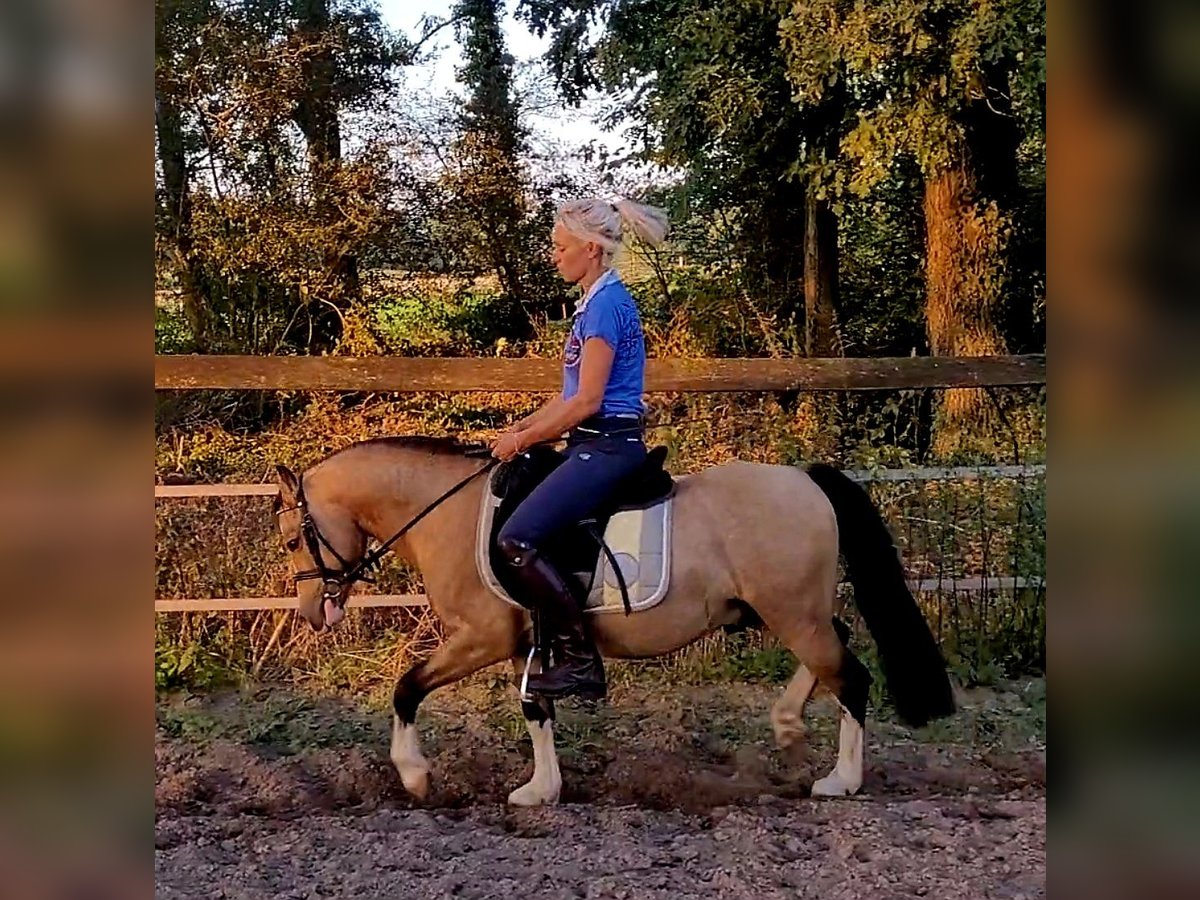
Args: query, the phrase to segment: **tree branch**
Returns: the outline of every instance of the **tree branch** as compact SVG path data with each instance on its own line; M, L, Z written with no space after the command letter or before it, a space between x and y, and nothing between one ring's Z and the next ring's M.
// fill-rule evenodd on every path
M436 19L424 19L424 32L419 40L411 46L410 51L414 60L421 47L431 38L440 31L451 25L456 25L466 20L467 16L463 14L457 14L446 19L431 27L432 23Z

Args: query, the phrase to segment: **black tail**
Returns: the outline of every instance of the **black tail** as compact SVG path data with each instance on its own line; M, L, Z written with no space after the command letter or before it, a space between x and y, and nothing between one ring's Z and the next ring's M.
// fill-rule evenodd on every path
M921 611L909 590L896 548L880 513L865 490L834 467L816 463L805 470L830 500L839 528L839 545L854 592L854 599L870 633L877 644L887 687L901 720L917 727L956 711L944 660Z

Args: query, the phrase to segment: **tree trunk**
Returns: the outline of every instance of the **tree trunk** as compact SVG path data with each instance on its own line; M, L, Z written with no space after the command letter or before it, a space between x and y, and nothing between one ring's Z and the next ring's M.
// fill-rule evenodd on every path
M817 198L814 192L807 190L804 203L803 256L803 285L805 321L804 348L807 357L834 357L844 355L836 325L836 296L838 275L837 220L826 202ZM799 434L805 445L805 457L813 459L836 459L840 454L840 403L838 394L805 392L802 396L796 415L799 426Z
M332 96L332 87L336 66L333 49L322 44L331 37L328 0L304 0L300 12L300 33L314 50L305 48L305 59L302 69L305 80L305 92L298 105L295 118L306 139L310 172L314 178L314 190L320 190L328 173L328 169L337 165L341 158L340 129L336 105Z
M963 128L979 194L996 203L1003 212L1016 220L1017 216L1035 226L1015 230L1004 252L1003 270L1007 273L1005 299L994 312L995 321L1012 352L1023 353L1044 349L1044 340L1037 340L1035 321L1035 287L1045 266L1044 206L1037 215L1036 198L1020 182L1019 152L1023 131L1007 90L1007 71L997 64L985 70L978 83L978 91L987 97L966 104L959 118Z
M961 151L953 164L926 178L924 205L926 236L926 321L931 353L936 356L980 356L1006 353L1005 341L995 321L1004 286L1003 255L1008 225L994 204L979 201L973 170L965 151ZM994 416L987 396L975 389L946 390L941 406L936 444L939 453L952 453L956 448L989 438Z
M333 47L322 46L319 50L309 53L304 63L305 92L297 106L294 117L306 140L308 165L316 211L320 219L338 214L329 197L333 180L340 168L342 153L337 103L332 93L337 63ZM324 268L330 284L336 285L335 296L325 298L344 310L360 296L361 288L356 256L332 245L324 253ZM300 33L314 46L331 38L328 0L303 0L300 11ZM342 319L327 308L312 313L317 321L316 349L330 349L340 336Z
M476 247L477 256L495 271L503 293L522 309L528 321L518 326L523 334L532 335L536 315L551 315L553 298L537 296L535 270L527 253L529 214L525 199L528 179L520 159L526 145L512 84L513 59L507 50L502 26L505 4L500 0L460 0L454 7L464 64L459 77L471 92L458 118L460 135L455 144L455 154L461 161L459 175L452 187L467 235L481 235L487 246Z
M181 288L182 304L196 350L202 353L211 351L211 316L208 298L202 287L202 276L191 257L192 245L191 201L189 191L189 175L182 121L178 108L173 99L164 92L156 90L155 107L157 150L163 174L165 216L169 225L170 252Z
M843 355L836 325L836 302L838 263L837 240L837 220L828 204L809 191L806 200L804 263L805 325L805 354L810 357L830 357Z

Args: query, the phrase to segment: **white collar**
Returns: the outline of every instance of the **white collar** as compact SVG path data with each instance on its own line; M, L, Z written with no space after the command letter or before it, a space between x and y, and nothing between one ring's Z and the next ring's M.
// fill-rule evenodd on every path
M575 315L581 314L590 300L603 286L617 278L617 274L614 269L610 267L601 274L582 297L577 301L574 312Z

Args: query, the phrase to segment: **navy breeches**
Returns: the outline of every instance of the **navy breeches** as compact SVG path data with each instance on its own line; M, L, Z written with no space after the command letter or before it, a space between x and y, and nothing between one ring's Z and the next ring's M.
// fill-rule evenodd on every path
M565 453L565 460L517 507L501 529L497 539L502 543L515 541L537 550L543 547L547 538L587 517L607 501L617 486L636 471L645 461L647 451L639 430L596 437L573 431ZM635 427L637 421L625 419L600 420L606 432Z

